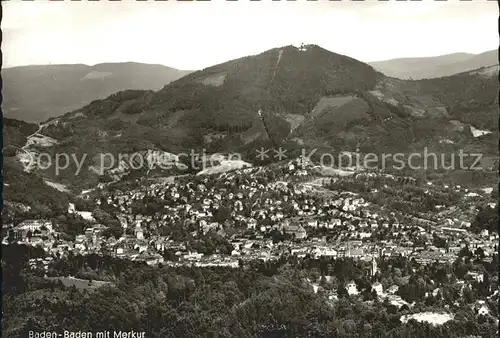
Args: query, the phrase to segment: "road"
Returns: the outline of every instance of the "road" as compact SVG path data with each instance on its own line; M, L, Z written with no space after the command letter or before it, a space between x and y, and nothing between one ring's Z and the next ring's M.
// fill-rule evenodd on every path
M44 126L44 124L39 124L37 131L36 131L28 136L27 136L25 145L21 147L21 149L27 151L27 148L31 145L29 141L31 140L29 139L37 135L41 135L40 133Z

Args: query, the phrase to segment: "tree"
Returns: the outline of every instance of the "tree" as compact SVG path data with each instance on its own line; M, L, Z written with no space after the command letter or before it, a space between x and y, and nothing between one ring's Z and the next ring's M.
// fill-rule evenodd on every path
M471 289L467 286L463 288L463 298L467 304L471 304L473 301L473 293Z
M348 297L348 293L345 287L345 285L346 284L342 283L338 286L337 293L339 298Z
M225 206L220 206L215 213L214 218L216 222L222 223L228 219L230 215L230 209Z
M461 258L463 257L471 259L473 256L473 254L469 249L468 245L467 245L461 249L458 254L458 257Z
M447 243L445 239L435 234L433 236L433 243L436 247L441 248L445 248Z
M477 260L481 261L485 258L485 254L483 249L480 247L478 248L477 248L475 252L475 256Z
M347 320L343 322L343 327L347 335L353 335L355 331L356 327L356 324L354 320Z
M8 233L8 237L7 239L8 243L13 243L15 241L15 237L14 232L11 228Z
M478 291L479 295L483 297L487 297L489 295L490 291L491 284L489 275L488 273L484 273L483 281L478 284Z

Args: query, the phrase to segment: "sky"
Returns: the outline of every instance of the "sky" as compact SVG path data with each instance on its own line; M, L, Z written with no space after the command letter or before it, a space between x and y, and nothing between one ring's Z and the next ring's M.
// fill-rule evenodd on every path
M360 2L344 1L257 1L241 0L233 2L215 0L199 2L157 1L138 2L134 0L82 2L37 0L32 1L11 0L3 3L2 32L3 67L36 64L68 64L81 63L91 65L104 62L123 62L130 61L165 65L180 69L200 69L236 58L260 53L269 49L286 45L315 44L334 52L352 57L365 62L405 57L435 56L458 52L478 53L498 48L498 6L496 1L483 0L438 2L434 0L386 2L367 0Z

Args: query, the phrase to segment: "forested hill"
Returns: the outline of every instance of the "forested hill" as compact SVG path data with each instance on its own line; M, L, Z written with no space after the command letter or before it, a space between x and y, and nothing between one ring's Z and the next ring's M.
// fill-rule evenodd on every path
M56 117L81 107L96 99L102 99L118 91L130 89L158 90L166 84L191 72L179 70L161 65L154 65L129 62L127 63L106 63L90 66L81 64L69 65L46 65L24 66L2 69L3 89L3 110L4 116L30 122L40 122L52 117Z
M95 156L100 153L133 153L137 151L157 150L176 153L192 149L213 152L240 152L249 163L255 161L255 148L284 146L288 149L315 148L355 151L358 146L361 152L405 152L427 148L439 153L468 149L472 152L479 150L494 162L497 153L495 144L498 88L496 78L497 68L486 68L442 78L416 81L401 80L384 76L368 65L348 57L331 52L315 45L298 47L286 46L269 50L257 55L237 59L194 72L165 86L160 91L128 90L116 93L52 120L40 132L58 141L48 152L85 153L90 160L88 167L95 165ZM89 171L88 178L78 178L90 182L97 181ZM477 137L473 130L484 130L483 136ZM68 185L75 178L61 177Z

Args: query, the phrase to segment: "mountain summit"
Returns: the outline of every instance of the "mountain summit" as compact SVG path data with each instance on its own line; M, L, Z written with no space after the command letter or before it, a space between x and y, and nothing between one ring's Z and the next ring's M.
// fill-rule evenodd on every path
M166 108L171 112L183 110L189 115L196 114L203 120L202 124L216 129L236 127L243 129L251 125L259 109L280 113L306 115L311 111L321 96L358 89L367 90L375 86L377 74L372 67L351 58L333 53L314 45L310 45L301 49L291 46L276 48L254 56L249 56L221 64L193 73L165 87L156 94L153 102Z
M272 49L257 55L240 58L191 73L165 86L158 91L128 90L117 93L43 124L40 133L57 141L45 151L72 153L85 153L90 162L88 168L99 165L97 157L100 153L129 154L139 151L159 150L175 154L193 149L215 152L239 152L247 162L255 161L255 150L261 147L286 147L290 149L317 148L367 152L401 152L432 147L438 151L475 144L496 151L488 136L477 138L470 133L471 128L487 131L496 122L497 100L497 85L493 70L485 69L444 78L416 81L401 80L386 77L368 65L351 58L331 52L313 44L299 48L288 46ZM91 169L77 177L86 185L99 179ZM74 174L58 178L74 185Z
M116 129L132 127L134 135L142 135L141 128L161 130L161 133L153 133L158 140L152 140L153 145L160 143L173 148L205 145L211 138L223 146L247 144L265 134L280 134L282 139L291 130L290 121L300 121L310 114L322 97L347 93L364 92L373 89L381 76L370 66L351 58L328 51L318 46L309 45L302 48L290 46L272 49L257 55L240 58L195 72L167 85L157 92L137 91L127 91L115 94L104 100L96 101L85 107L61 118L69 126L87 128L95 123L97 128L104 128L110 122ZM144 136L142 144L154 136Z

